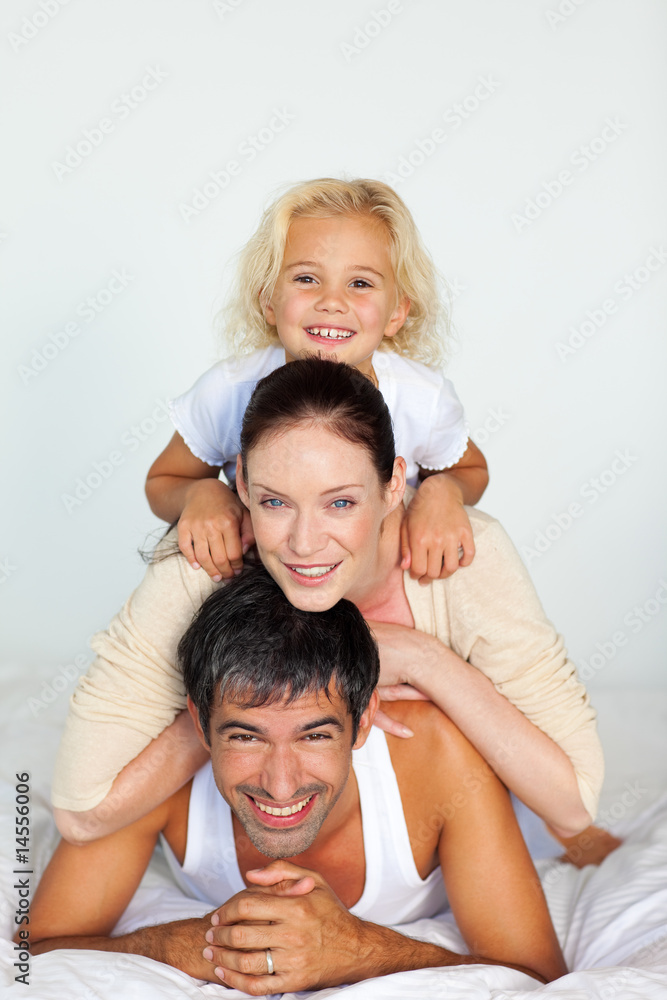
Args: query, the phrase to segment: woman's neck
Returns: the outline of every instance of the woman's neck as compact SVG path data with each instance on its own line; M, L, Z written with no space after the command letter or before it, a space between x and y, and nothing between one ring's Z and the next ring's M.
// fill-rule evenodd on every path
M356 588L344 596L354 602L367 620L371 620L403 624L414 627L412 616L403 586L403 572L401 568L400 531L404 510L402 505L384 520L382 533L379 540L375 563L366 579Z

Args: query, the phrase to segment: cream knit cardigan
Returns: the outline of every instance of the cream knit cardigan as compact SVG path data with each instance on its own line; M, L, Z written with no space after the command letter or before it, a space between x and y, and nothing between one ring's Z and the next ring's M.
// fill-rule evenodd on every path
M594 711L559 636L547 619L518 553L498 522L479 510L468 508L477 550L472 565L424 588L404 574L405 591L417 629L435 636L487 676L501 693L562 748L572 763L585 809L595 818L604 770ZM91 809L104 799L118 773L170 724L187 703L182 678L175 659L178 642L204 600L223 584L214 584L203 570L194 571L179 553L150 564L142 582L106 630L97 634L91 644L97 656L73 693L55 770L52 794L53 806L76 811ZM173 533L158 547L158 554L174 547Z

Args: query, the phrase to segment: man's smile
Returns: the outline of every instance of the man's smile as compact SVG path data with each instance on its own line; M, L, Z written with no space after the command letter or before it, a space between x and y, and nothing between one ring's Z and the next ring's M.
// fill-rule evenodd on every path
M252 806L253 811L264 825L279 829L294 826L303 821L310 814L319 794L314 792L292 804L283 806L279 805L271 805L245 793L246 797Z

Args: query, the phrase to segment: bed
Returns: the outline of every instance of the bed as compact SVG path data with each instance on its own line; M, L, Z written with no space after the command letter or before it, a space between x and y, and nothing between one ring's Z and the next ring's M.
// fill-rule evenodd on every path
M624 844L600 866L579 870L550 858L538 861L538 869L571 974L546 986L517 971L494 966L470 966L405 973L299 996L329 997L387 999L428 997L466 1000L566 998L573 1000L647 1000L667 998L667 690L600 690L594 697L607 759L607 776L600 811L602 823L624 838ZM105 1000L155 997L168 998L240 997L246 994L197 981L173 969L142 957L81 951L59 951L36 957L29 962L29 986L14 977L23 974L11 939L20 902L17 884L29 877L32 890L57 840L47 801L53 759L74 679L51 667L27 673L15 664L2 668L0 787L2 834L0 841L0 979L3 995L48 1000ZM185 898L171 881L165 861L158 851L117 931L121 933L149 923L198 915L207 911L205 904ZM29 863L17 862L14 821L17 777L30 774L30 823ZM446 913L440 920L424 920L402 927L401 931L462 951L462 944L456 927Z

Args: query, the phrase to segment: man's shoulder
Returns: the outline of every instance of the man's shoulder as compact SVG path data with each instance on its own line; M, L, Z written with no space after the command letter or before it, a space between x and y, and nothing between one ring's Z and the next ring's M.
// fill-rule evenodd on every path
M162 809L162 814L155 817L156 828L165 838L180 865L184 862L187 844L189 805L194 778L192 778L157 809Z
M382 704L388 715L412 729L415 735L407 739L387 735L387 742L392 762L401 791L403 782L416 785L422 777L429 790L449 784L453 771L463 765L475 765L481 761L479 754L468 740L438 706L429 701L401 701Z

